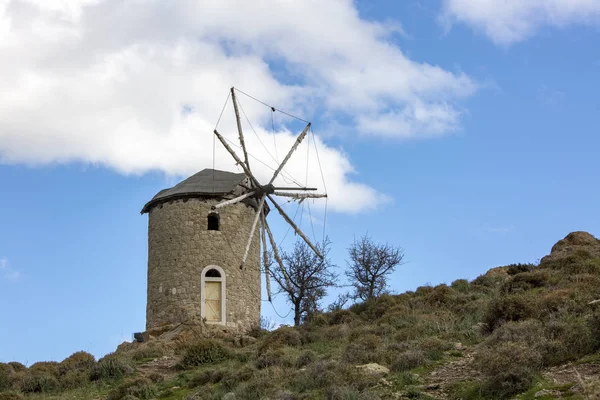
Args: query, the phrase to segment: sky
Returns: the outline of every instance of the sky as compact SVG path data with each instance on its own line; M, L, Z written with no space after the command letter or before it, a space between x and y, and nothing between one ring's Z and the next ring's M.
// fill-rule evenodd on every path
M493 267L520 262L536 262L550 251L553 244L571 231L582 230L600 236L599 177L600 1L596 0L359 0L160 1L156 0L0 0L0 362L60 360L81 349L100 357L145 327L147 248L147 215L139 215L142 207L155 193L206 167L239 171L223 148L214 145L214 126L236 144L235 120L230 101L218 120L231 86L312 123L312 131L285 168L289 177L327 192L329 201L287 205L289 212L314 241L327 234L332 242L331 258L342 277L350 244L362 234L404 249L404 262L390 278L390 289L396 293L464 278L473 279ZM239 94L253 173L265 180L302 129L303 124ZM272 303L262 302L263 315L278 324L291 323L289 307L280 295ZM275 214L268 217L284 250L293 244L294 236ZM332 290L323 306L346 288Z

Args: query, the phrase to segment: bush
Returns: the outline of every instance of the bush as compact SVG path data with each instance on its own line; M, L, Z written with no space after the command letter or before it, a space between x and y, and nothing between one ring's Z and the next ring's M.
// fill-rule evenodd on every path
M5 390L11 388L14 378L15 373L13 368L8 364L4 363L0 363L0 391Z
M539 271L524 272L514 275L511 280L504 283L502 288L503 292L508 293L512 293L526 291L535 288L542 287L546 286L549 280L549 275L547 271L541 270L537 270Z
M14 362L9 362L8 365L10 365L16 373L17 372L24 372L27 368L25 365L19 362L12 361Z
M91 380L114 379L120 379L127 375L131 374L134 370L124 359L114 354L110 354L99 360L92 370L90 376Z
M193 388L203 386L209 383L217 383L221 381L225 374L225 370L205 370L193 376L188 383L188 387Z
M153 359L161 357L165 355L165 351L163 347L156 343L149 343L151 344L144 345L137 348L131 352L131 356L132 360L137 361L148 359Z
M310 350L306 350L301 354L298 357L296 361L296 366L297 368L301 368L306 366L312 363L316 360L317 356L314 352Z
M493 347L486 347L481 349L476 355L475 363L478 369L483 375L483 380L482 389L483 393L493 398L503 399L524 391L528 389L534 381L535 375L540 369L542 364L542 357L540 353L531 347L520 343L506 342Z
M39 362L32 364L28 369L29 374L45 374L57 377L59 375L58 368L58 362L50 361L45 362Z
M356 314L349 310L342 309L342 310L333 311L329 315L329 325L348 324L352 322L356 319Z
M347 362L358 364L363 364L371 362L378 362L378 349L381 344L381 338L372 334L365 334L348 344L344 353L344 357Z
M458 292L462 293L466 293L468 292L470 288L470 284L468 280L464 279L458 279L454 281L453 281L451 285L452 289L453 289Z
M90 370L72 370L67 372L59 377L59 383L61 388L66 389L72 389L82 387L86 385L90 380Z
M409 370L425 364L426 360L425 353L420 350L408 350L398 355L392 363L391 366L391 370L395 372L401 372Z
M180 364L181 368L187 369L205 364L214 363L224 360L229 357L229 353L220 342L209 339L204 339L188 347L184 354Z
M277 330L270 332L267 336L263 338L259 346L259 353L263 352L270 348L274 348L286 346L300 346L302 342L301 339L301 335L297 328L285 326L277 329Z
M149 399L155 396L156 393L152 385L151 381L145 378L138 378L124 383L109 393L107 400L120 400L128 397L126 396L133 396L138 399Z
M294 364L287 356L283 348L277 348L275 349L268 349L263 353L259 355L255 362L256 368L261 369L267 368L272 366L281 365L286 365L290 366Z
M514 295L503 296L491 301L485 313L484 320L490 332L500 326L504 323L510 321L517 321L524 320L533 316L535 309L533 302L534 298Z
M506 266L508 275L515 275L532 271L533 269L537 267L537 265L529 263L525 264L519 264L511 264Z
M247 365L237 369L227 369L224 375L221 380L221 384L225 390L232 390L241 383L246 382L252 379L255 374L256 370L251 367Z
M64 375L70 371L74 371L89 370L95 366L96 361L94 356L84 351L80 351L75 353L74 353L61 362L58 366L59 375Z
M24 378L21 384L21 391L27 393L46 393L51 392L55 390L59 387L59 383L56 377L47 373L39 372L34 373L28 373Z
M0 392L0 400L23 400L24 398L23 396L15 392L11 391L9 392Z

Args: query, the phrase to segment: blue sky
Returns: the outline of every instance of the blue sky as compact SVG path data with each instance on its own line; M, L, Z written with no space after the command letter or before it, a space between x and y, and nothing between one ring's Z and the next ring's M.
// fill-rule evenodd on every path
M427 284L449 283L458 278L472 279L493 267L515 262L534 262L549 252L552 245L571 231L584 230L599 236L598 183L600 61L599 44L600 3L585 1L491 1L333 1L326 3L263 2L262 11L234 2L175 2L168 8L152 1L143 9L103 0L40 2L9 1L0 5L0 120L0 303L2 307L0 361L60 360L80 349L102 356L145 326L147 242L147 217L138 211L155 193L212 164L212 130L231 85L313 121L330 199L326 230L333 243L332 258L343 273L347 248L355 237L368 233L376 240L404 247L406 263L391 278L391 289L397 293ZM275 135L271 130L270 113L247 99L240 99L260 138L275 142L280 152L289 146L299 127L277 113ZM289 308L280 296L272 306L263 302L263 315L283 324ZM302 146L288 170L302 181L306 171L306 149ZM216 166L235 171L226 154L218 150ZM227 109L221 125L224 132L234 132L231 110ZM311 163L309 182L321 187L317 167ZM250 134L249 145L258 158L266 158ZM272 215L277 234L282 237L286 228ZM324 210L316 203L312 209L319 220ZM305 217L301 227L311 230ZM106 30L109 25L129 28Z

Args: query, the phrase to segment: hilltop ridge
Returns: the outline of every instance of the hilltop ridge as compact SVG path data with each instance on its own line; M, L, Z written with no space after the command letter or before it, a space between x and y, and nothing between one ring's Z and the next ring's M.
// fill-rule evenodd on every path
M124 343L115 352L97 361L82 351L59 363L37 363L27 368L17 363L0 364L0 400L29 398L134 400L139 399L420 399L589 399L600 398L600 241L587 232L573 232L557 242L539 264L513 264L492 269L472 281L458 279L448 285L425 286L397 295L383 295L371 302L354 304L348 308L313 314L302 326L267 331L258 327L247 335L234 336L222 330L199 325L168 326L147 333L147 343Z

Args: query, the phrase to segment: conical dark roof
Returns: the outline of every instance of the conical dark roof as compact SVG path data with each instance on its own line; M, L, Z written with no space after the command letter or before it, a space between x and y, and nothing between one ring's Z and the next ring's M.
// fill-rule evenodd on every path
M205 197L218 197L230 193L241 183L246 179L245 173L234 173L226 171L208 169L204 169L188 178L171 188L162 190L155 195L143 208L141 214L149 212L152 207L163 202L182 198Z

